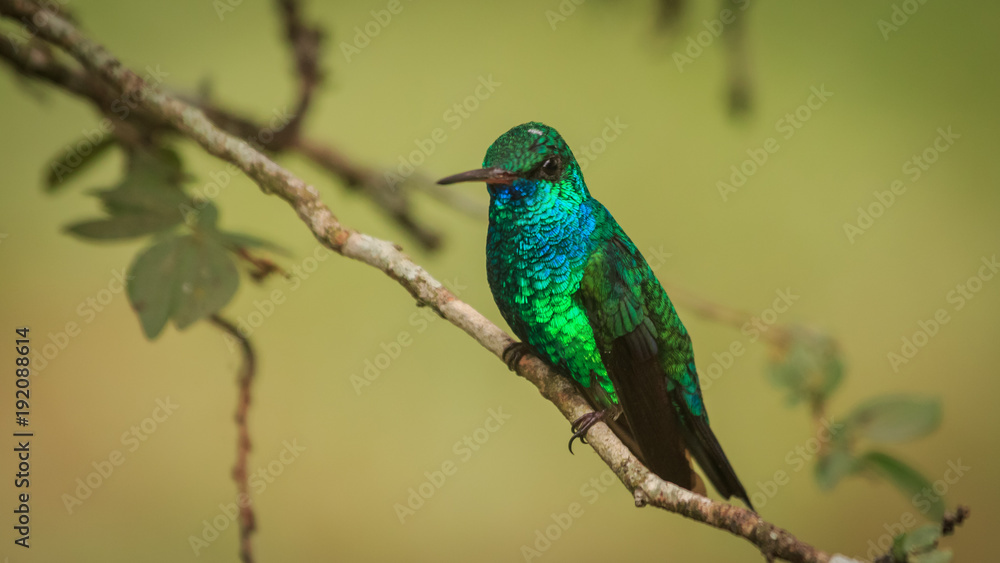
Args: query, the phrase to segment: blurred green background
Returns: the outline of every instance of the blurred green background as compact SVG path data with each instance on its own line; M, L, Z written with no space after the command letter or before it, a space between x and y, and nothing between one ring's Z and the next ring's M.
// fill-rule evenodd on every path
M829 409L834 418L869 396L902 391L942 397L945 421L935 435L891 450L934 480L943 479L951 461L970 468L947 488L948 505L971 504L974 517L946 544L961 562L989 559L1000 494L996 482L1000 428L993 413L998 393L1000 278L989 281L957 312L946 296L1000 250L998 62L997 5L929 0L886 40L876 22L892 18L891 1L753 5L746 22L755 100L749 117L733 120L726 111L724 41L715 40L681 72L672 58L720 12L716 2L694 2L669 40L655 32L655 4L586 2L553 28L545 12L561 9L554 1L496 4L408 2L350 62L341 50L386 2L308 3L307 16L329 30L323 64L329 75L304 126L311 136L337 144L363 163L391 166L439 127L448 135L417 170L431 179L478 166L489 143L513 125L538 119L558 128L574 150L592 143L611 119L628 125L585 170L588 184L649 258L654 248L670 255L656 271L662 281L756 315L770 307L777 291L790 288L801 297L778 321L812 324L838 336L849 372ZM541 553L542 561L638 560L760 561L760 555L743 540L659 510L637 510L624 487L593 488L608 468L586 447L567 455L568 423L533 389L455 327L425 315L396 283L370 267L332 255L298 285L272 278L261 289L245 282L225 314L243 321L277 288L287 296L251 334L261 356L250 421L254 446L249 467L270 472L253 500L260 528L253 541L259 562L309 560L524 561L522 550L575 501L584 512ZM33 379L31 552L11 544L12 482L4 480L4 555L11 561L234 561L238 549L235 523L196 555L190 544L234 497L236 355L206 322L147 342L123 292L93 314L86 312L145 242L96 245L62 234L65 224L97 215L97 201L83 191L112 185L120 175L121 154L103 161L56 197L40 190L49 161L99 122L87 103L48 88L39 100L5 65L0 82L1 163L0 220L4 331L29 325L34 348L59 340L68 321L82 328ZM778 470L791 475L758 509L764 517L825 550L863 557L882 534L919 509L885 483L852 478L823 494L795 452L814 434L805 408L789 408L764 375L767 345L681 309L703 367L738 339L749 349L705 392L714 427L750 494L766 490ZM209 80L217 100L259 117L292 108L291 61L270 2L243 2L220 18L211 2L128 3L81 0L70 5L89 33L132 67L160 66L171 89L190 93ZM447 237L440 253L425 253L362 199L298 156L279 161L313 185L345 224L401 243L418 262L502 327L484 277L485 223L419 196L416 212ZM223 227L264 236L292 250L282 265L299 267L318 245L289 207L240 175L217 197ZM897 373L886 358L942 307L952 319ZM898 178L909 188L863 235L850 242L843 228ZM771 136L781 148L724 202L716 185ZM395 508L448 460L458 469L402 524ZM63 500L116 449L126 460L69 514ZM960 136L917 181L902 168L949 127ZM778 122L822 86L834 94L787 140ZM186 142L180 148L198 189L225 165ZM133 450L121 438L168 398L179 406ZM352 383L402 332L412 340L359 394ZM500 85L457 126L445 113L490 77ZM510 416L475 452L454 445L483 427L491 408ZM3 399L3 427L13 429L9 382ZM287 441L305 450L281 457ZM12 474L15 460L8 452L1 464ZM466 186L486 203L482 185Z

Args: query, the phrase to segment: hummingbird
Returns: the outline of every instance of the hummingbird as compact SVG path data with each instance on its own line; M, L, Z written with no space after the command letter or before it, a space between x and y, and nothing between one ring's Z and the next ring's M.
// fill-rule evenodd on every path
M443 178L437 183L485 182L490 196L486 257L488 283L499 311L521 341L507 347L502 356L511 370L527 352L540 357L558 372L572 379L595 410L573 422L570 452L575 438L585 442L588 429L603 420L653 473L684 488L705 494L705 486L689 462L692 456L718 492L727 499L734 496L753 509L746 492L712 431L700 388L691 339L668 296L639 250L606 208L590 194L579 165L567 144L555 129L536 121L510 128L488 148L481 168Z

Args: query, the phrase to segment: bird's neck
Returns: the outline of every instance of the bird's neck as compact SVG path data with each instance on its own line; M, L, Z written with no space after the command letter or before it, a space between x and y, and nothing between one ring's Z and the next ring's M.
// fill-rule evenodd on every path
M591 247L590 235L594 232L595 222L594 209L588 200L580 203L563 200L525 197L520 199L501 199L494 196L491 200L489 215L488 253L509 257L512 260L531 261L555 254L574 255L586 255Z

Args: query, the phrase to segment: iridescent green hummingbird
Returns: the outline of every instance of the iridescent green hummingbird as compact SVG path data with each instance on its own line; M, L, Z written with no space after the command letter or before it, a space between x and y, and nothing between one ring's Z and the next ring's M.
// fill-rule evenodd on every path
M704 485L692 469L687 453L691 454L722 497L736 496L752 509L751 502L710 427L699 384L690 337L666 293L639 251L605 207L590 195L578 163L556 129L532 121L513 128L498 138L487 151L482 168L441 179L440 184L474 181L486 182L490 197L487 263L488 282L499 310L521 342L506 349L503 357L512 368L528 349L577 383L596 411L575 421L570 446L600 420L606 422L652 472L682 487L704 493Z

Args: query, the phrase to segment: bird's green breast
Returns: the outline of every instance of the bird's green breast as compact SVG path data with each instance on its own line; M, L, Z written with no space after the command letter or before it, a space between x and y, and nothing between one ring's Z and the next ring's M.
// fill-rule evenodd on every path
M519 201L509 205L494 201L490 211L490 225L487 244L487 275L494 298L503 316L519 338L529 344L551 364L562 370L587 390L600 407L607 407L617 403L616 394L602 362L588 317L577 296L590 252L606 229L589 209L574 213L555 208L527 210L523 207L531 202Z

